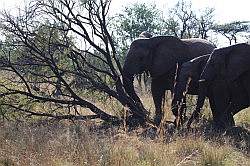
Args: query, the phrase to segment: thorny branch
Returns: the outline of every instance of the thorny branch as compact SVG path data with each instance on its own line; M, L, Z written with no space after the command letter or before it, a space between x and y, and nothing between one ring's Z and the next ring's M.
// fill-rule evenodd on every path
M7 34L11 34L6 41L5 47L2 51L0 58L0 71L5 74L1 78L5 81L0 82L0 99L10 98L14 96L25 96L30 100L34 100L46 103L46 102L64 105L76 105L87 108L96 115L90 118L100 118L106 121L120 122L119 118L109 114L99 108L93 103L87 101L82 92L90 89L101 92L118 100L122 105L130 108L131 114L145 122L146 112L141 103L137 103L130 98L123 89L123 84L120 78L122 69L116 50L114 42L109 32L107 18L111 0L94 0L84 1L62 0L39 0L31 3L22 14L21 12L16 18L7 12L3 12L1 19L3 31ZM54 114L40 113L22 108L10 103L3 103L30 115L43 116L60 119L88 119L87 117L81 116L66 115L60 116ZM77 84L80 80L81 84Z

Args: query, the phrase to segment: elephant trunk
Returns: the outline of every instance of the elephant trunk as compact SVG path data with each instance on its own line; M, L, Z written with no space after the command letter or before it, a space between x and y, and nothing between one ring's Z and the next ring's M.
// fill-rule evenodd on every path
M131 74L125 70L123 72L123 83L125 90L130 97L136 102L141 102L139 97L137 95L135 91L133 83L134 79L134 74Z
M189 75L182 73L180 74L182 75L180 75L174 88L174 97L172 101L172 111L175 116L179 115L178 114L178 110L181 103L182 105L182 101L185 96L186 92L187 94L188 87L190 80L190 79Z
M196 105L196 109L195 110L192 114L187 124L187 128L190 128L191 124L192 124L193 120L198 118L201 110L204 104L205 100L207 94L208 86L206 82L200 82L199 85L199 91Z
M201 84L200 82L199 88L199 92L197 101L196 110L195 110L197 113L198 115L200 112L200 111L202 108L203 107L207 92L207 87L206 83L202 82Z

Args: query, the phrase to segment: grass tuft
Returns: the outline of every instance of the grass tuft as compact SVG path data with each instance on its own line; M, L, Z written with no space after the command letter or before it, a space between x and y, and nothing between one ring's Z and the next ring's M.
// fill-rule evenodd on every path
M70 122L66 121L55 122L51 123L47 121L11 122L0 122L0 166L25 165L32 165L41 166L45 165L60 166L123 166L186 166L191 166L196 165L203 166L241 166L250 165L249 151L250 147L249 136L249 111L242 111L235 116L237 125L242 126L238 128L234 128L226 133L216 134L209 128L209 122L211 115L209 109L205 107L203 119L198 123L193 131L189 131L182 129L178 131L172 130L169 132L162 128L163 132L159 132L151 128L139 128L128 132L123 125L121 128L114 127L100 126L100 123L89 121ZM153 108L152 99L147 96L144 101L146 106L150 111ZM167 111L165 120L171 120L172 115L169 108L170 103L166 103L165 111ZM188 108L188 116L192 109ZM118 110L124 110L119 107Z

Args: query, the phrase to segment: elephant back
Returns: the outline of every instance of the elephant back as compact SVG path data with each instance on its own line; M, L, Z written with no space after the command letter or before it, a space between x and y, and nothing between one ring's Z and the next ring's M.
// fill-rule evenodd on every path
M225 79L228 81L232 81L238 78L241 74L250 69L250 45L249 45L245 43L240 43L242 44L237 44L235 45L217 49L215 49L209 58L202 75L201 74L201 79L208 80L210 79L206 77L211 74L209 70L210 68L214 68L214 66L220 66L215 70L213 74L219 74L221 79Z
M174 50L178 52L179 50L183 50L183 49L188 46L180 39L176 37L172 36L155 36L157 37L153 37L149 40L151 41L151 45L152 49L160 49L158 48L163 46L167 47L169 49L170 49Z
M182 40L188 47L189 52L187 53L189 53L186 58L187 58L186 61L190 60L203 55L210 54L211 54L216 47L215 45L207 40L203 39L196 38L192 38L190 39L182 39Z
M245 72L250 70L250 45L246 43L241 43L243 44L239 44L232 46L231 45L232 49L231 52L227 55L225 55L225 63L227 74L229 81L232 81L238 78Z

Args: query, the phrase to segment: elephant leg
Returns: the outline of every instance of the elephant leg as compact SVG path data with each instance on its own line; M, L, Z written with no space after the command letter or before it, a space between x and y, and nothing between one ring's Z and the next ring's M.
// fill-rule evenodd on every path
M217 129L222 130L223 130L234 125L234 121L232 113L233 107L230 98L230 94L228 90L225 86L225 84L221 83L223 84L218 84L213 87L213 93L211 102L212 102L215 108L212 110L213 114L213 119L214 125Z
M160 81L162 80L153 79L151 85L151 90L153 98L153 99L155 106L155 114L154 121L157 126L159 125L163 116L162 109L162 104L165 93L165 89L162 82Z
M243 76L242 81L243 79L242 83L243 82L244 89L247 94L247 103L246 103L249 107L250 105L250 71L249 71Z
M224 104L224 106L217 102L216 98L212 96L210 96L209 99L210 108L211 108L213 116L213 123L216 128L220 130L224 130L224 129L235 125L234 119L233 118L233 114L231 112L233 108L228 102L225 102L225 104L228 103L227 108ZM219 109L217 108L221 108L224 107L224 111L223 109Z
M227 112L227 116L226 117L228 123L227 125L226 123L227 127L231 127L235 126L235 122L233 116L232 111L228 111L230 112Z
M247 97L248 104L247 102L248 106L250 106L250 87L248 83L249 88L248 86L247 89L246 87L248 99Z
M215 114L214 117L214 124L216 128L224 130L224 129L232 127L236 124L235 123L232 113L228 110L227 112L224 112L220 114Z
M212 113L213 119L213 123L212 123L214 127L220 129L221 127L222 129L224 125L221 125L224 123L221 123L225 120L222 120L222 117L224 116L221 116L220 111L220 109L218 109L219 106L217 102L216 101L215 97L213 95L209 95L208 98L209 98L209 102Z

